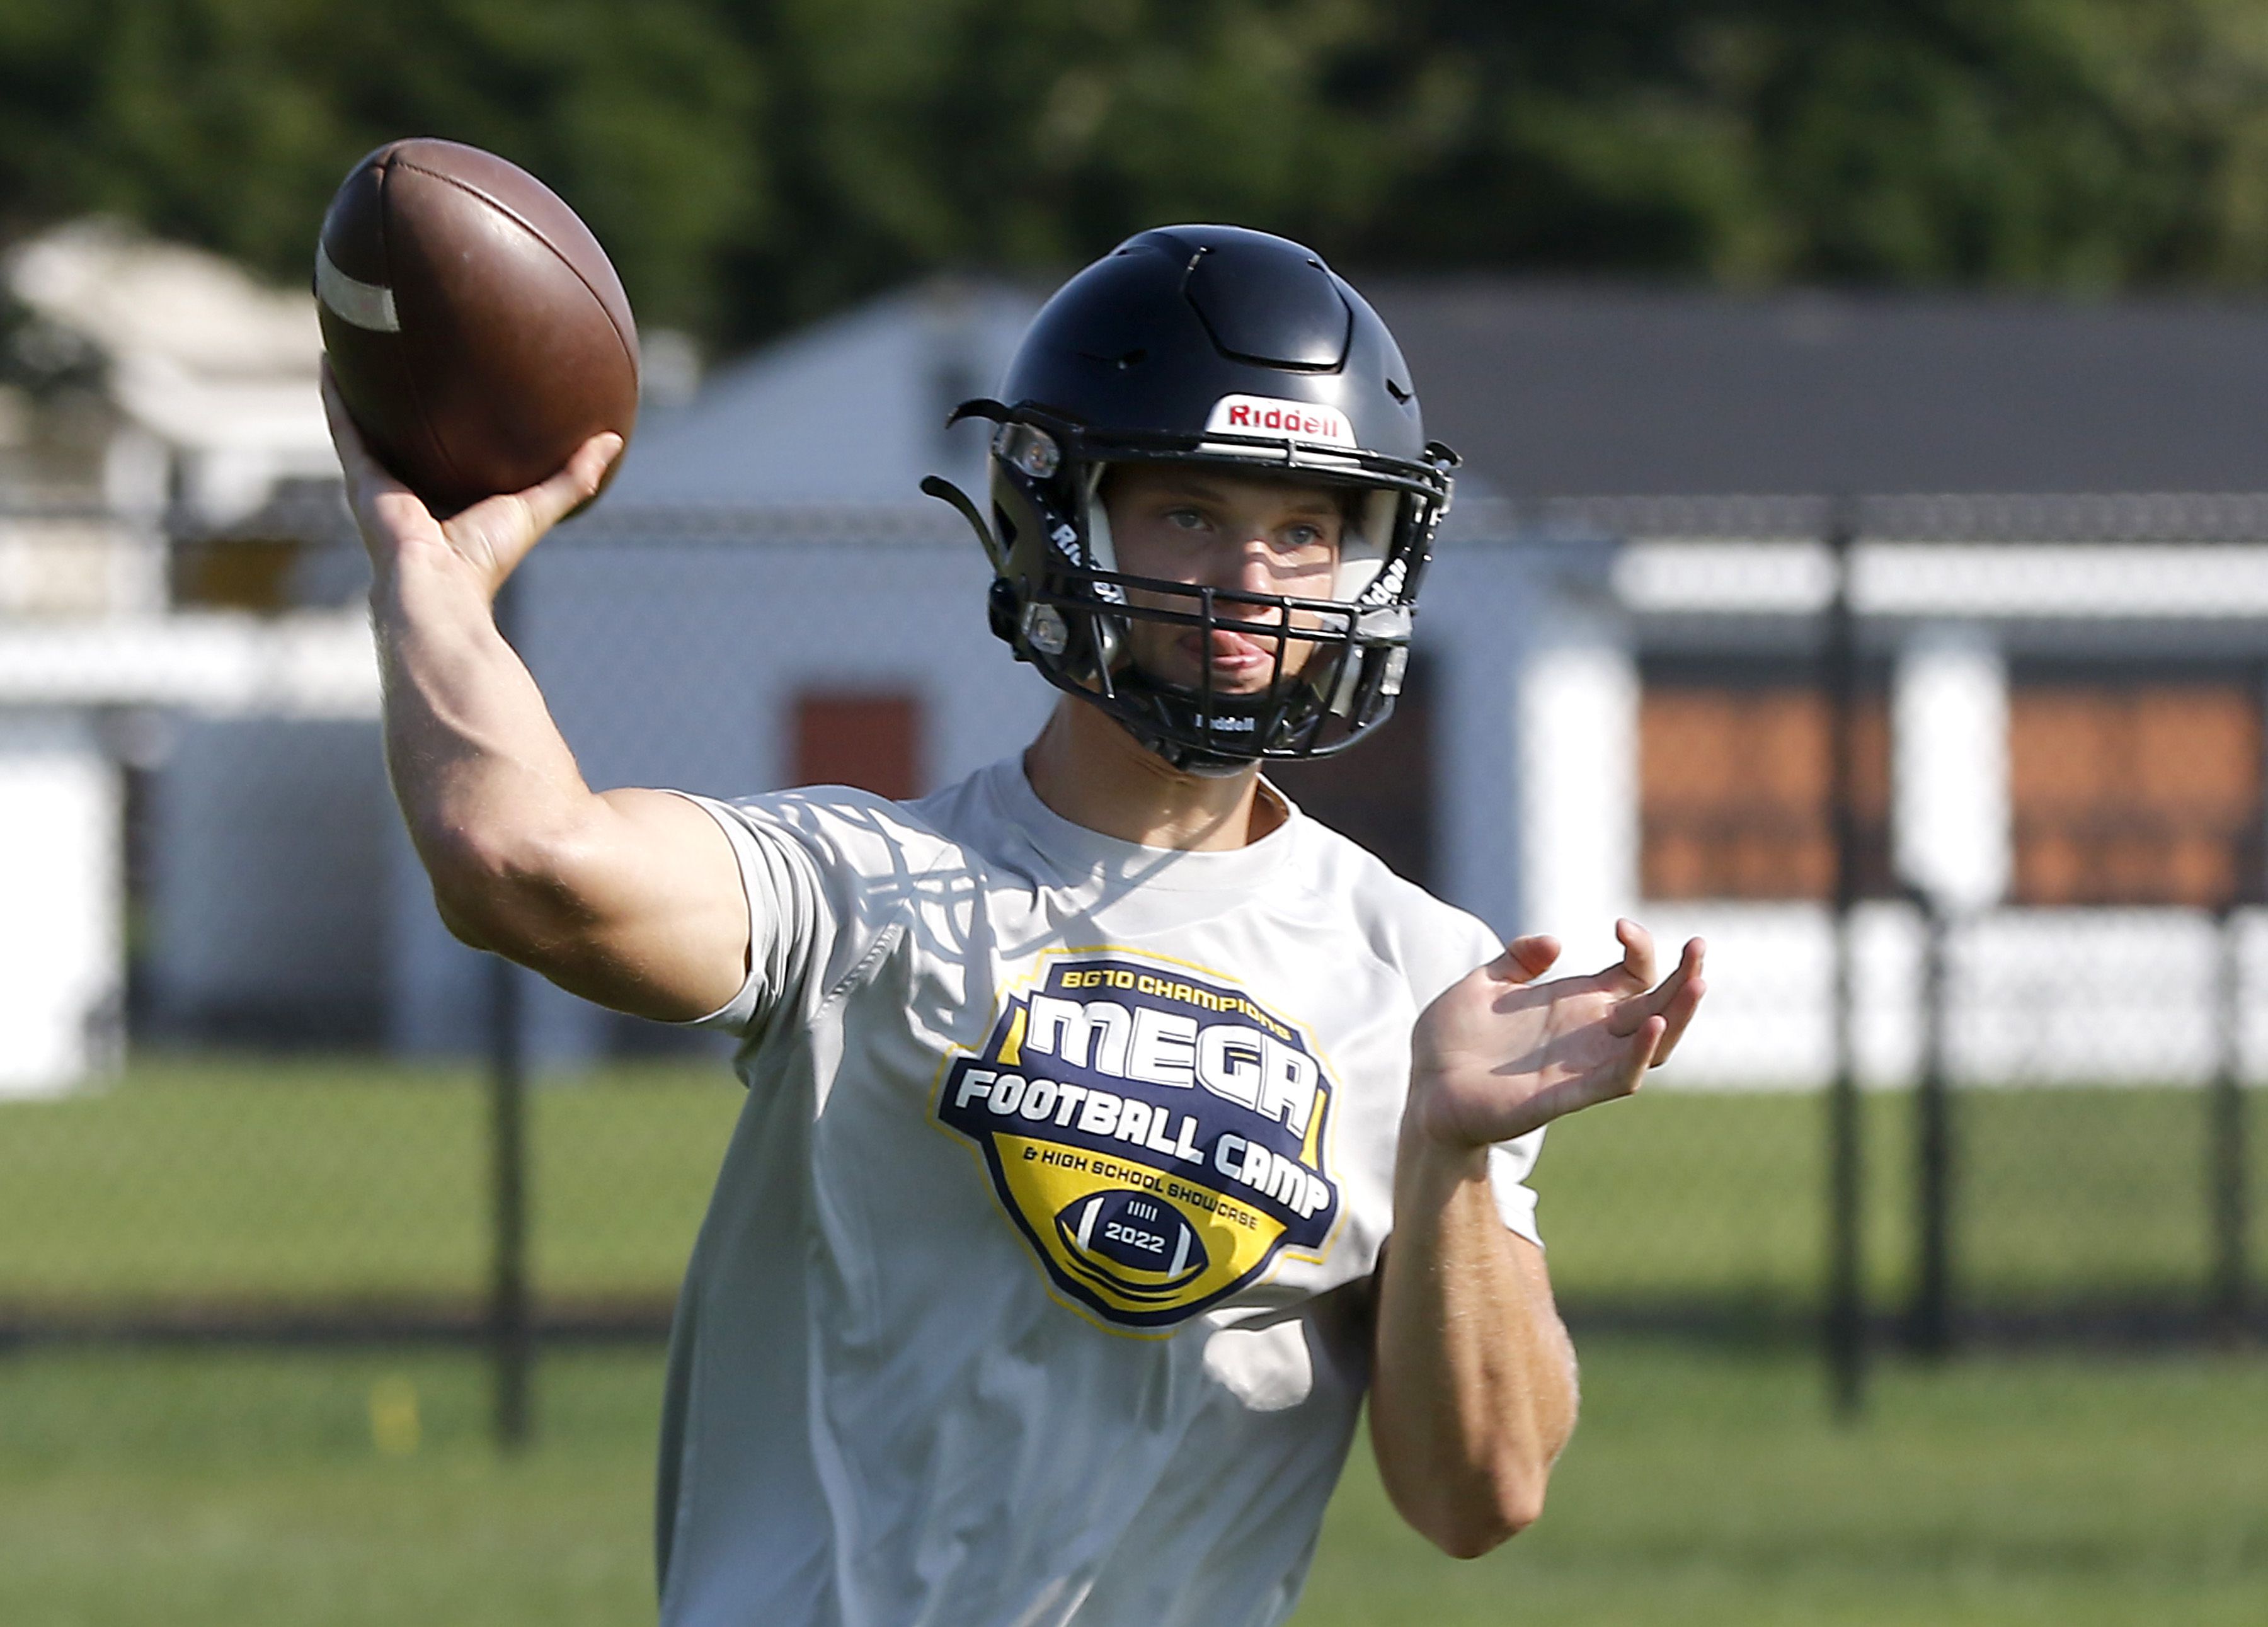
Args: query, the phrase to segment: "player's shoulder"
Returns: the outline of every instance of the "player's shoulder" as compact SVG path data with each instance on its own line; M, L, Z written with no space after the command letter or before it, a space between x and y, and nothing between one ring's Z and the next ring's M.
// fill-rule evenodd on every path
M904 801L848 785L806 785L733 799L725 806L761 836L791 843L808 854L821 869L864 874L891 874L926 871L958 855L959 846L950 828L952 787L934 797Z
M1411 974L1414 982L1438 983L1447 974L1461 975L1501 947L1493 931L1482 920L1400 874L1359 843L1304 811L1295 815L1298 859L1310 896L1359 935L1372 954Z

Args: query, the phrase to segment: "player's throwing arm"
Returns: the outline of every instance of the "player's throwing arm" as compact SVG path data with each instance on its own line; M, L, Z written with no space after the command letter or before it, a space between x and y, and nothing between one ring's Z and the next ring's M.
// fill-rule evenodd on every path
M593 437L556 475L526 491L488 498L443 523L370 456L327 377L324 394L354 512L372 563L372 611L385 700L385 742L390 777L444 919L459 938L532 967L572 991L620 1010L668 1020L701 1016L728 1000L744 976L749 925L729 845L713 821L692 803L665 792L626 789L597 795L588 788L526 666L496 628L496 592L548 528L590 494L621 443L615 436Z
M728 842L711 818L684 799L652 791L592 791L493 613L497 592L546 531L600 490L636 412L637 346L626 301L594 239L548 188L495 156L445 142L393 143L357 165L335 200L318 248L315 284L327 342L322 392L352 511L372 562L372 622L381 672L388 771L444 919L464 941L502 953L600 1003L651 1018L693 1019L722 1005L743 982L750 934L746 905Z

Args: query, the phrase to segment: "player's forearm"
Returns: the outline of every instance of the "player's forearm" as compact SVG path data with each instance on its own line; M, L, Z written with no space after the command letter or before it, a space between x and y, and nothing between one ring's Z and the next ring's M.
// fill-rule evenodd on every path
M1550 1469L1572 1432L1575 1408L1574 1363L1536 1250L1504 1227L1489 1184L1486 1150L1428 1145L1406 1129L1396 1172L1395 1229L1381 1270L1370 1424L1382 1479L1399 1512L1419 1531L1454 1556L1471 1557L1497 1545L1539 1515Z
M557 891L557 858L599 809L526 666L498 631L486 591L469 569L446 549L410 546L392 556L375 573L371 602L384 688L386 748L389 772L415 844L452 926L476 941L511 937L532 925Z

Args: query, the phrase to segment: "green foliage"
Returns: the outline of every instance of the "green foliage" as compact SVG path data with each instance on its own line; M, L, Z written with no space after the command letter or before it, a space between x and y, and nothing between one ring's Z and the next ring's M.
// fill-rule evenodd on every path
M304 277L316 226L330 193L357 156L394 136L434 134L487 145L545 176L601 234L642 308L653 320L699 324L714 320L719 247L763 220L769 188L755 144L762 85L754 64L701 0L644 0L635 8L602 0L396 0L384 5L309 0L20 0L0 10L0 223L17 232L71 212L109 211L240 258L283 278Z
M436 132L491 146L542 173L593 223L648 321L690 326L727 343L767 335L872 290L944 265L1055 275L1147 223L1222 217L1297 234L1360 267L1606 270L1734 282L1977 283L2059 290L2257 281L2268 266L2268 17L2252 0L1603 0L1576 8L1460 0L18 0L0 9L0 233L107 209L297 278L326 195L356 155L392 135Z

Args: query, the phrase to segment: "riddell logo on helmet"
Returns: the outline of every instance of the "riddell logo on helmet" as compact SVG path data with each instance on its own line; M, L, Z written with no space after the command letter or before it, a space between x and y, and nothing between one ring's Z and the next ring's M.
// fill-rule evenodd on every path
M1206 427L1208 432L1224 432L1321 442L1351 447L1358 444L1349 421L1339 409L1325 405L1239 394L1221 397L1211 410Z

